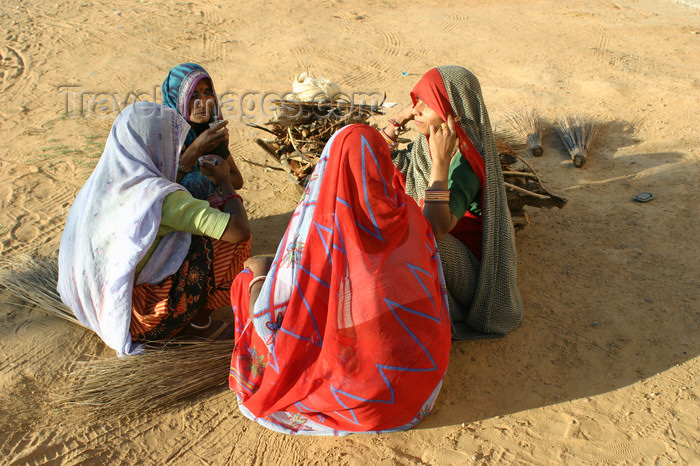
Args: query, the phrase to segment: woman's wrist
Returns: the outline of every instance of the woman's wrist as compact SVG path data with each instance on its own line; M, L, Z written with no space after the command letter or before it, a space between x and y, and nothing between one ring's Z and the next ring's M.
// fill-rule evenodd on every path
M221 190L222 197L226 197L236 193L236 191L229 177L228 176L222 179L214 179Z
M185 150L181 155L180 159L179 164L185 167L192 168L195 164L198 158L198 155L193 143L185 149Z

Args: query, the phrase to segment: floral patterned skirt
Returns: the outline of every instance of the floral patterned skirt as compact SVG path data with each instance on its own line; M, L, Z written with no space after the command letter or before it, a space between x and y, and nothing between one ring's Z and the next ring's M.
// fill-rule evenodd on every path
M233 243L217 240L207 237L193 235L189 251L179 270L159 284L144 284L134 287L132 298L132 310L130 333L135 340L162 340L172 338L184 328L203 310L211 311L229 305L231 284L237 273L243 269L243 263L250 255L250 240L243 243Z

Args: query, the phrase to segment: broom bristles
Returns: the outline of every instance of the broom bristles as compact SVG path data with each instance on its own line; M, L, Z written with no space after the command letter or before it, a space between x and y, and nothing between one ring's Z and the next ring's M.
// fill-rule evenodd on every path
M76 405L90 407L94 414L110 415L119 417L167 407L175 403L226 383L234 344L233 340L210 341L205 340L192 342L178 342L150 343L145 352L137 356L105 358L76 362L70 374L77 379L71 391L57 400L60 405Z
M39 257L19 256L12 261L4 260L0 263L0 283L13 295L45 312L59 317L75 325L83 326L71 311L61 300L57 290L57 283L58 269L56 257L41 256Z
M234 342L230 340L177 341L149 343L142 354L122 358L114 357L76 362L71 372L75 382L68 392L59 396L57 401L62 407L68 404L92 407L93 413L122 416L153 409L158 409L226 383ZM36 257L21 256L10 261L6 260L0 262L0 283L13 295L47 313L58 316L70 323L83 327L68 307L63 304L56 290L57 278L57 261L55 257Z
M571 157L574 164L578 169L585 164L591 145L592 140L597 130L597 123L592 119L579 114L575 116L567 116L559 119L557 123L557 131Z
M525 138L527 144L534 156L541 156L543 153L541 142L542 128L542 121L535 110L510 110L505 118L515 132Z

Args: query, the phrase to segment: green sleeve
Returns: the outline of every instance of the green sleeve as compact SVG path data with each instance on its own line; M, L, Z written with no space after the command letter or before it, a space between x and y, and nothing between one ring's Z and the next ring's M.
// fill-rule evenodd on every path
M209 206L208 201L196 199L189 192L180 190L169 194L164 198L160 227L158 233L159 237L174 231L183 231L198 235L220 239L229 221L230 214L220 211Z
M450 211L458 218L462 218L467 211L469 211L479 216L481 212L479 195L480 191L480 182L478 177L471 167L466 159L459 154L451 160L448 183L448 188L450 191Z

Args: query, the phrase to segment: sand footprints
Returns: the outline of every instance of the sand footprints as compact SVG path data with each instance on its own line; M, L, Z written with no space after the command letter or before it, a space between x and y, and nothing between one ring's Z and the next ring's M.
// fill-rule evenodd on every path
M383 50L385 55L391 58L398 57L401 53L401 51L404 47L403 41L399 37L396 33L390 32L382 32L382 44Z
M207 8L200 11L200 13L203 18L208 26L214 25L218 25L224 22L225 20L221 13L219 8Z
M344 80L343 84L361 92L370 92L376 84L386 83L398 77L398 71L393 71L385 62L373 61L363 65L358 65L355 71Z
M2 46L0 49L0 92L3 92L13 86L16 82L20 80L25 70L25 63L21 56L13 49L7 46Z
M209 32L202 32L202 46L203 56L214 59L225 59L227 54L226 49L223 42L217 34Z
M461 26L468 18L467 16L463 15L452 15L438 27L441 32L449 33L452 32Z
M618 59L610 48L611 46L610 40L608 36L606 31L603 31L601 35L598 39L595 46L591 48L596 58L602 61L607 61L611 65L615 65Z

